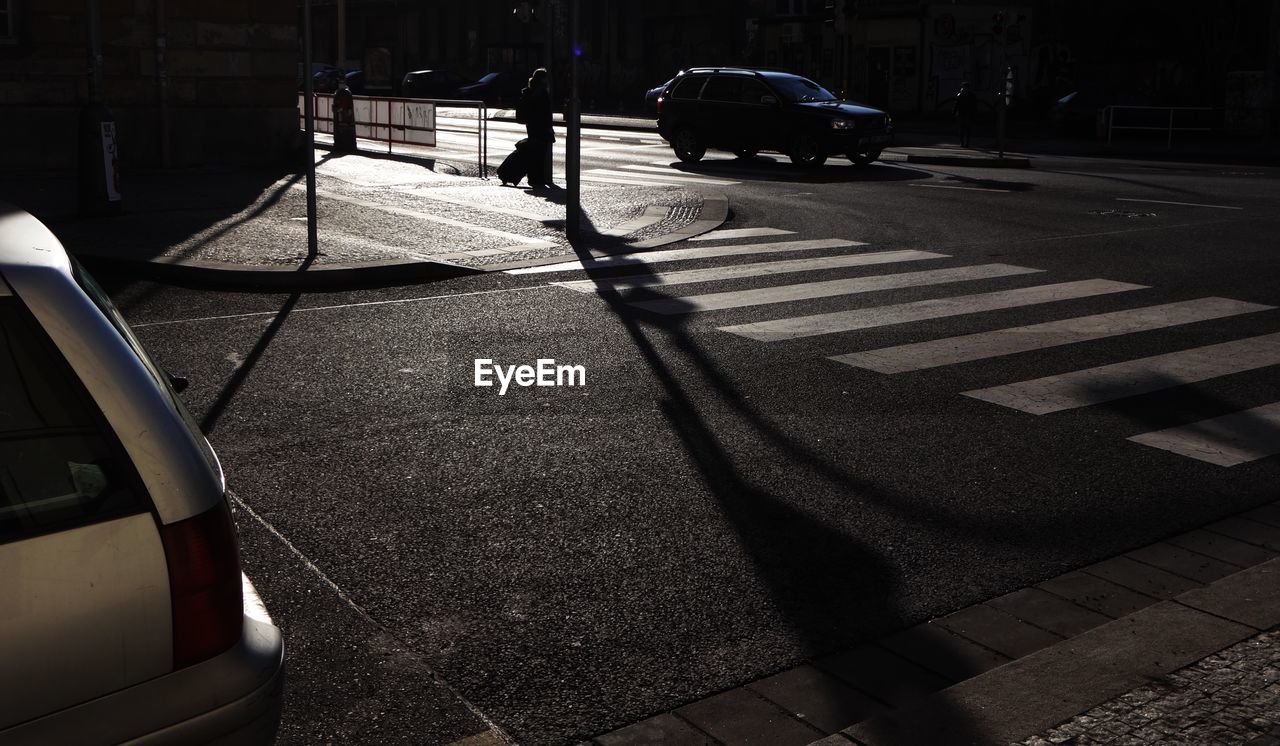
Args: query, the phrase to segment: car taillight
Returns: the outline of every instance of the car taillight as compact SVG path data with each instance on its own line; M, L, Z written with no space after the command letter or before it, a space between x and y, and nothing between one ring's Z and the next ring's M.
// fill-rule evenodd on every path
M660 95L656 101L656 110L658 114L661 114L664 107L665 101L665 95Z
M243 600L238 544L228 505L225 500L212 509L194 517L161 527L160 531L169 572L172 613L174 668L182 668L210 658L228 649L240 639L243 623Z

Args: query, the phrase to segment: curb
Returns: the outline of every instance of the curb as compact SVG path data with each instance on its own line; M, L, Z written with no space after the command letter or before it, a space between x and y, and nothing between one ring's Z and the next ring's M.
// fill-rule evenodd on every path
M76 257L91 267L111 268L128 267L141 277L175 284L234 290L256 290L333 291L360 287L436 281L566 261L572 254L474 267L437 260L404 261L390 260L300 268L201 261L162 256L149 259L134 259L88 251L71 251ZM728 200L723 194L699 192L703 198L698 218L689 224L666 234L634 243L618 242L622 250L649 249L680 241L712 230L723 223L728 213ZM649 205L639 217L593 235L606 239L616 239L661 221L668 213ZM618 252L596 249L593 254L602 256Z
M486 270L440 261L413 261L387 260L367 263L334 265L303 269L296 268L181 260L168 257L140 260L83 252L74 252L76 256L87 264L108 268L127 266L145 278L159 281L229 289L338 290L367 285L402 284L407 281L427 282L481 274Z
M936 165L959 166L986 168L1019 168L1023 169L1031 167L1031 159L1024 157L1007 157L1003 158L962 156L940 156L912 154L906 154L905 162L926 165Z

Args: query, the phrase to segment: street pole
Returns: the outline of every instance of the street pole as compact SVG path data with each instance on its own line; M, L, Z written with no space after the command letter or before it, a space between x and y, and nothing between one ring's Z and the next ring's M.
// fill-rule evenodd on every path
M1000 160L1004 158L1004 140L1006 120L1007 98L1005 94L1006 76L1002 74L997 89L998 101L997 142ZM1002 27L998 39L1000 47L1000 69L1004 72L1006 64L1007 47L1005 33L1005 27Z
M346 70L346 0L337 0L337 55L336 66L344 71Z
M306 185L307 226L308 236L308 262L318 259L318 245L316 204L314 102L314 91L312 71L311 16L311 0L303 0L304 121L305 135Z
M580 236L581 207L580 202L580 122L579 99L579 72L578 57L580 53L578 38L579 12L579 0L570 0L569 13L569 37L570 93L566 124L566 182L567 188L566 211L566 236L571 245L577 246Z

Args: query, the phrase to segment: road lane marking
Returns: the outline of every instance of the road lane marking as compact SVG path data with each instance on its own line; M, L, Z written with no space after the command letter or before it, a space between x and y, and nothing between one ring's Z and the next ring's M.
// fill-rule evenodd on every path
M579 292L590 293L602 287L627 289L766 276L779 274L946 258L947 255L911 250L902 250L764 262L610 278L559 282L554 284Z
M967 396L1037 415L1097 404L1265 367L1280 364L1280 332L1219 344L1211 345L1011 384L963 392Z
M531 274L616 267L621 266L649 264L736 255L748 255L858 246L867 245L863 242L838 239L805 240L704 247L614 255L591 259L507 270L507 274Z
M793 234L796 232L787 230L768 227L758 228L722 229L712 231L689 239L691 241L697 242L713 240L731 239Z
M1146 286L1096 279L920 301L893 305L722 327L721 330L760 341L775 341L898 324L927 319L941 318L1146 288ZM874 353L854 353L830 358L851 365L858 365L859 356Z
M290 315L299 313L357 308L410 303L463 297L551 289L551 285L534 285L534 286L431 296L331 305L324 306L295 308L290 311ZM139 328L221 320L230 320L279 315L280 309L275 310L244 313L136 323L130 322L130 328Z
M619 180L625 179L654 180L682 183L717 185L733 185L741 182L687 175L669 168L666 173L658 174L634 172L623 170L616 170L600 168L583 171L584 175L589 174L603 177L607 176ZM638 183L645 183L643 180Z
M682 314L768 304L902 288L924 286L1043 272L1044 270L1001 264L984 265L845 279L682 297L657 299L630 303L634 307L663 314Z
M1194 300L1073 318L905 345L836 356L830 359L850 365L888 374L925 369L1036 350L1267 310L1275 307L1220 298L1204 298ZM1135 289L1143 286L1127 286L1116 290Z
M1173 201L1131 198L1116 198L1117 201L1152 203L1211 208L1217 209L1242 210L1245 208L1235 206L1218 205Z
M1280 402L1277 402L1185 425L1133 436L1127 440L1221 466L1230 467L1280 453Z
M1012 190L980 187L970 187L946 185L926 184L912 184L909 186L928 188L936 188L974 191L993 192L1002 192L1006 193Z
M608 152L625 152L635 150L639 150L659 148L665 148L669 146L662 144L638 144L626 143L628 144L604 145L590 145L582 148L581 152L585 153Z

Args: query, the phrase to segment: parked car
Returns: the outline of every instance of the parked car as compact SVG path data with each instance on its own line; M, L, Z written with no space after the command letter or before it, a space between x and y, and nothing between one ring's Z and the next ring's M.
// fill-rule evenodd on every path
M657 100L659 133L671 144L678 158L689 163L700 160L708 148L726 150L746 159L763 150L781 151L799 166L819 166L832 154L844 154L854 163L862 166L876 160L892 139L892 120L886 112L840 99L808 78L779 71L741 68L694 68L682 71Z
M458 97L462 99L475 100L482 100L488 105L494 106L506 104L514 104L519 98L521 90L527 84L527 79L509 72L489 72L475 82L459 88Z
M346 72L344 76L348 89L355 95L363 95L365 92L365 73L361 70L352 70Z
M672 78L665 82L646 91L644 98L644 112L648 115L657 117L657 100L662 93L676 78Z
M339 68L325 63L313 63L311 72L312 78L313 89L323 80L327 80L338 73ZM304 76L303 63L298 63L297 68L298 72L297 83L297 87L299 91L303 90L305 81Z
M9 746L47 744L186 743L271 744L279 723L284 662L282 637L240 567L237 542L219 460L174 391L171 377L151 359L108 298L44 225L21 210L0 203L0 576L3 580L0 620L0 742Z
M403 79L401 87L401 96L411 98L442 99L456 99L460 98L459 89L466 84L466 80L456 72L451 70L420 70L407 73Z
M313 74L313 91L317 93L332 93L336 92L338 80L344 77L345 73L341 68L333 67L327 67Z

